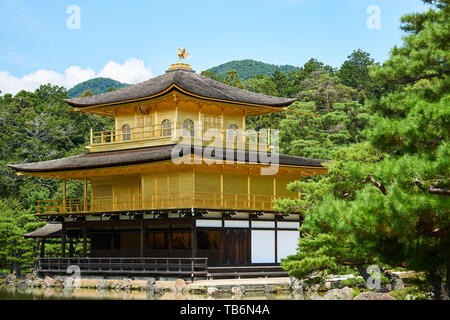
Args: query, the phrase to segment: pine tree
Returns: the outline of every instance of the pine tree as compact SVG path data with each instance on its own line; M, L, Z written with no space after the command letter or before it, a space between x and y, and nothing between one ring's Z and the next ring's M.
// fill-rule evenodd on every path
M300 251L282 262L283 267L296 277L307 277L317 274L324 276L350 266L361 271L371 264L394 267L398 266L425 273L436 299L449 299L450 278L450 151L448 142L450 127L450 108L448 52L450 41L450 30L448 26L449 6L446 0L427 1L435 7L421 14L416 13L402 18L402 28L410 34L405 36L403 46L393 49L390 59L382 66L375 66L371 74L384 81L403 85L395 92L386 94L380 99L371 100L367 105L371 113L370 126L366 133L368 141L337 150L333 156L334 160L326 164L330 173L321 179L315 179L292 183L289 189L303 193L302 199L292 201L284 200L278 201L279 208L285 211L304 210L304 223L301 229L303 236L299 241Z

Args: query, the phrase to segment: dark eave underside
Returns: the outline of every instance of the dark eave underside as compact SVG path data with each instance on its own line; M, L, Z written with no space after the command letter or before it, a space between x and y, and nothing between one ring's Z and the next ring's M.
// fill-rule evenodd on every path
M172 151L176 144L142 148L103 152L89 153L82 155L36 163L20 164L8 165L8 167L21 172L46 172L65 171L111 167L148 163L169 160L172 158ZM326 161L321 159L313 159L279 154L279 164L304 167L315 167L319 168L323 167L322 163ZM205 148L185 146L184 150L177 154L178 158L189 154L190 147L190 154L203 155L208 158L214 159L221 158L223 161L227 155L227 149L217 150L216 154L212 153L210 157L207 152L203 152ZM260 158L260 154L255 151L234 150L234 161L239 161L244 158L246 163L257 163L266 164L267 160Z
M259 94L233 87L197 74L192 71L179 69L177 70L169 71L164 74L143 82L115 91L89 97L77 98L65 100L69 105L80 108L112 104L154 97L175 85L188 93L209 99L228 101L226 102L265 106L276 107L284 107L289 105L296 101L295 99L283 98Z

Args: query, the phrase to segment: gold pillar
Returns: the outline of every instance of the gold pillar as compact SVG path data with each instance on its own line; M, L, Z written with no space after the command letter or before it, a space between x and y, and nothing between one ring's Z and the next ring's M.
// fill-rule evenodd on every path
M220 197L221 201L220 200L220 205L223 210L224 206L224 186L223 182L224 178L223 172L222 170L220 177L220 193L221 193Z
M247 189L248 195L248 207L250 210L251 206L251 187L250 172L250 168L248 171L248 189L247 187L248 191Z
M64 178L63 181L63 212L66 212L66 178Z
M84 203L83 208L84 212L87 212L88 210L87 202L88 200L88 182L86 177L84 180Z

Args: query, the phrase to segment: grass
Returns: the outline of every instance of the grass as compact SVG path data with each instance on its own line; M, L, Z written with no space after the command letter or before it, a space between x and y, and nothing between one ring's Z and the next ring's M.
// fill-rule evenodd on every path
M423 275L418 275L413 277L402 279L408 287L400 290L392 291L388 294L390 295L398 300L429 300L434 299L430 293L432 289L428 283Z

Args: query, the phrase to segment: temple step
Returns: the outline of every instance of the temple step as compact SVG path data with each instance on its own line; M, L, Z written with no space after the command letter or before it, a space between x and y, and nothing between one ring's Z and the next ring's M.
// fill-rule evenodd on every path
M281 266L277 265L278 266L228 266L212 267L208 267L208 278L212 279L227 278L241 278L276 277L287 277L288 273L283 270Z

